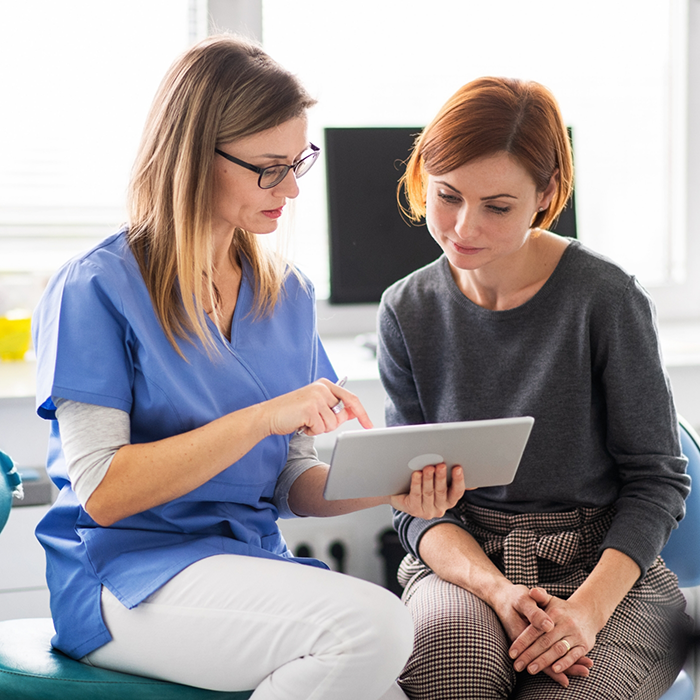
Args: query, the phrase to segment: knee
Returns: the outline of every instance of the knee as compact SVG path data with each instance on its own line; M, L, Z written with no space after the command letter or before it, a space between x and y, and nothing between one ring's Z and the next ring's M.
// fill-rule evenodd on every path
M414 634L412 617L405 605L393 593L373 585L371 592L361 601L360 609L355 611L357 627L359 626L362 644L382 658L383 663L395 669L395 678L400 673L413 648Z
M515 686L516 675L507 653L507 645L504 634L497 621L496 628L486 629L476 621L461 613L433 611L430 615L414 619L415 635L413 652L401 676L401 684L406 693L415 700L438 697L445 698L479 697L485 699L509 698Z

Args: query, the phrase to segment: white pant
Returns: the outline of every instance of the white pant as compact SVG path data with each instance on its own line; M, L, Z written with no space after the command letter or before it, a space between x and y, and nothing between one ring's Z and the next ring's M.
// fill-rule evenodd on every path
M413 628L410 615L400 600L387 590L356 578L308 566L245 556L217 555L192 564L131 611L125 608L106 588L102 593L102 613L113 640L85 657L84 661L96 666L216 690L234 691L256 688L250 700L398 700L406 697L394 682L412 650Z

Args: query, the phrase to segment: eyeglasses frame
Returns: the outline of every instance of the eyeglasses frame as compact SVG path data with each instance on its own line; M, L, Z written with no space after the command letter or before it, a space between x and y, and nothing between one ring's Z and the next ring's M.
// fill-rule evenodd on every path
M279 164L268 166L261 168L241 160L215 147L215 152L230 161L249 170L258 174L258 186L262 189L270 189L280 184L287 176L290 170L294 171L295 175L299 166L310 158L314 158L309 169L317 159L321 149L310 142L309 146L312 152L290 165ZM269 185L265 186L261 184L265 171L274 168L279 168L281 167L285 168L284 174L276 181ZM304 174L309 171L305 171Z

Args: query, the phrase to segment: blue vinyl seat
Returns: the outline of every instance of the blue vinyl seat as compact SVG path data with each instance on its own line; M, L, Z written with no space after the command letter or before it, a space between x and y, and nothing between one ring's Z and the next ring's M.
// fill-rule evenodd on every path
M686 501L686 515L679 525L678 529L673 532L661 555L667 565L678 576L680 587L688 588L700 585L700 488L696 488L700 483L700 436L682 419L680 419L682 452L688 459L688 472L692 480L692 489ZM683 671L676 680L673 686L662 696L661 700L694 700L694 686L689 676Z

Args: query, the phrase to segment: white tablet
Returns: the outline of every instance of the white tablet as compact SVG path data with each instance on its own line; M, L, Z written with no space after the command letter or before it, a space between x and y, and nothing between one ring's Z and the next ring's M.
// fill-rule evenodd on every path
M467 488L510 484L514 478L534 422L532 416L499 419L404 426L343 432L339 434L332 455L324 496L328 500L393 495L408 492L412 472L433 464L444 462L448 465L448 477L452 466L461 465L464 469Z

